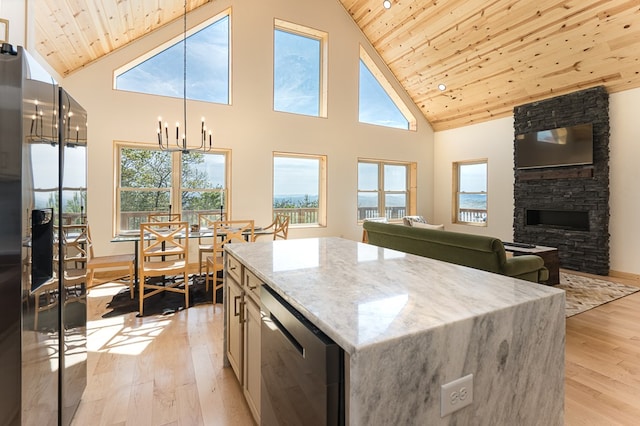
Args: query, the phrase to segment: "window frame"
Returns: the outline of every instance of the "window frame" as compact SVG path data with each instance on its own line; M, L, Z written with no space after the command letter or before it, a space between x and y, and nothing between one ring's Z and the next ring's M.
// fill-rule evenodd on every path
M289 226L297 228L320 227L326 227L327 221L327 155L315 154L298 153L274 151L272 157L272 192L271 197L272 217L275 218L276 213L274 210L273 204L275 193L275 178L276 174L275 167L275 161L276 157L284 158L307 159L315 159L319 161L318 202L318 220L314 223L294 223L291 220Z
M489 193L488 189L489 179L489 174L488 159L486 158L452 162L452 185L452 223L457 224L474 226L487 227L489 220ZM484 221L469 221L461 220L459 212L460 208L459 203L459 198L461 194L481 194L486 196L486 207ZM461 167L480 164L484 164L486 169L485 176L486 181L485 184L486 191L474 192L461 192L460 189L461 178L460 177Z
M180 34L174 37L117 68L113 71L112 80L112 90L154 96L174 97L174 96L154 94L117 88L117 77L136 67L178 43L183 41L185 35L181 28ZM188 38L209 26L216 23L223 18L228 17L229 23L228 56L227 62L228 70L228 98L226 103L216 102L210 102L208 103L217 103L223 105L232 105L232 81L233 77L232 68L232 8L227 8L219 13L192 27L187 29L186 36ZM192 99L187 97L187 100L201 102L209 102L204 100ZM182 69L182 58L180 61L180 69Z
M287 113L311 117L328 118L328 113L327 101L328 95L327 83L328 75L328 33L323 31L275 18L273 30L273 44L272 91L272 107L275 112ZM320 45L319 70L319 91L318 96L319 98L318 115L312 115L291 111L283 111L275 108L276 93L275 84L276 67L275 56L275 35L276 31L283 31L295 35L312 39L318 40Z
M359 65L361 61L377 81L407 121L408 125L408 129L402 129L395 127L360 121L358 117L358 122L364 124L375 125L392 128L400 130L417 131L417 120L407 105L402 99L386 77L363 46L360 44ZM358 116L360 112L360 96L358 92L358 99L359 103L358 110ZM360 90L360 80L359 82L359 92Z
M356 199L356 216L358 224L362 224L367 218L360 218L358 205L357 201L360 193L376 193L378 197L378 213L381 218L381 212L385 213L384 217L386 218L386 207L385 209L386 194L406 194L406 208L404 216L417 214L417 162L390 160L384 160L365 158L358 158L357 163L357 169L361 163L374 164L378 165L378 188L375 190L360 190L359 171L356 171L357 178ZM405 191L386 191L384 183L384 165L399 166L406 166L406 187ZM393 219L387 218L390 223L402 223L402 217Z
M206 155L216 154L225 156L224 167L224 171L226 187L221 189L215 188L200 189L196 188L184 188L181 186L182 166L182 153L179 151L169 152L171 159L172 169L171 184L166 189L169 193L169 198L173 213L182 213L182 194L183 190L189 191L206 192L222 192L225 203L223 212L227 218L231 209L231 150L224 148L213 148L210 152L202 153ZM121 220L121 194L123 190L129 190L129 188L124 188L120 185L121 181L121 151L126 148L153 151L162 151L155 145L118 141L114 141L114 203L113 222L114 236L123 231ZM165 190L164 188L134 188L131 190L142 191L152 191Z

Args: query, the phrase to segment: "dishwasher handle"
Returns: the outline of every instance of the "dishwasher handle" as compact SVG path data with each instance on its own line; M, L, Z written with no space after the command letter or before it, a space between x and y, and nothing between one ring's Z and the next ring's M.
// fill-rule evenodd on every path
M278 330L281 332L296 350L304 359L305 354L304 347L300 343L293 335L278 319L272 312L269 317Z

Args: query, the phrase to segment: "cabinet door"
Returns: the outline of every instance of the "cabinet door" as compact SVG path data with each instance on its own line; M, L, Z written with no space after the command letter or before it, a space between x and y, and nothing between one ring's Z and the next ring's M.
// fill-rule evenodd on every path
M244 312L243 301L244 293L239 284L232 279L228 279L228 293L226 310L227 330L227 357L240 383L243 381L242 370L243 336L243 330L242 323L244 319Z
M260 309L253 299L245 296L246 301L245 306L245 318L244 375L245 379L243 385L244 394L256 422L260 425L260 397L261 375L260 365L261 359L260 353L261 323Z

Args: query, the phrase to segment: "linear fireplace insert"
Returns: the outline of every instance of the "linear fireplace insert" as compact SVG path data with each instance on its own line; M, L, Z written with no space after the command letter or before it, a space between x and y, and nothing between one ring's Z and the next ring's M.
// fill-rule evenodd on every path
M585 211L563 210L531 209L526 209L526 226L547 226L570 230L589 231L589 212Z

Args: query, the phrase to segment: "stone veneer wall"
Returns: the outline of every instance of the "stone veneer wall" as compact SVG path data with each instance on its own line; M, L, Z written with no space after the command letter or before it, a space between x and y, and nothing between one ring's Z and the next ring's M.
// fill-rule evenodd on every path
M608 95L604 87L600 86L566 95L524 105L514 108L514 135L549 129L587 123L593 123L593 166L569 166L537 169L515 170L514 197L515 201L514 218L514 237L515 241L559 248L560 267L607 276L609 269L609 131ZM527 225L527 210L560 211L565 217L572 212L588 212L588 230L580 230L560 225Z

